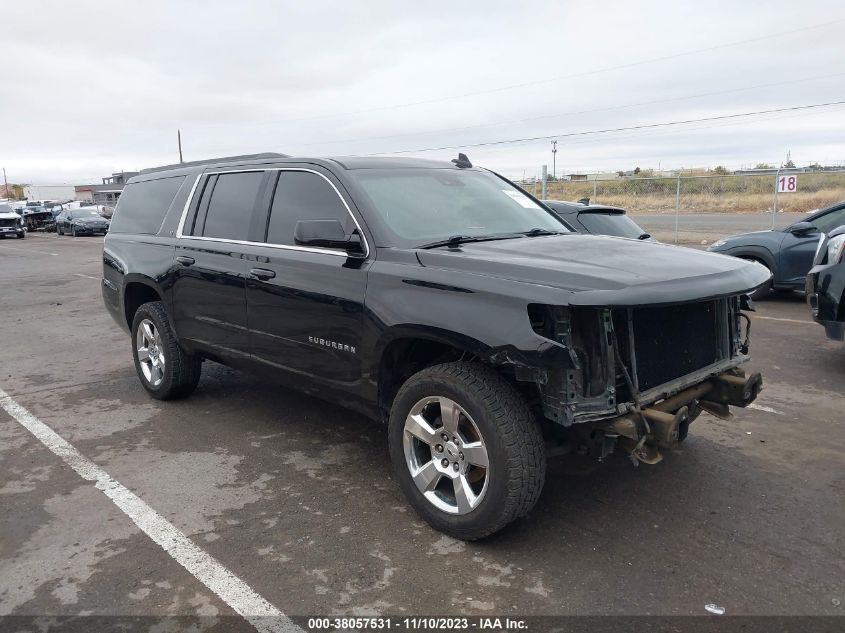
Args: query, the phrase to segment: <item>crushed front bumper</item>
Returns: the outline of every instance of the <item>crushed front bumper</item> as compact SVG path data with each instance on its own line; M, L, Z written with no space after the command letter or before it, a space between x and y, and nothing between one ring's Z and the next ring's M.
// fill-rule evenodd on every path
M762 376L758 372L747 376L740 369L734 369L678 393L657 403L615 418L599 425L605 432L606 436L619 437L623 447L641 461L653 463L658 456L657 448L672 449L685 438L690 425L704 410L723 419L732 419L729 406L746 407L756 400L762 388Z

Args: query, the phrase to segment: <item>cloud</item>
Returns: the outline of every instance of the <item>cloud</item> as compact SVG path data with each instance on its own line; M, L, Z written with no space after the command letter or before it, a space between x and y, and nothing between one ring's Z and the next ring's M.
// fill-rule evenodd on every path
M6 89L0 107L3 135L0 157L13 181L83 182L120 170L173 162L176 158L176 128L182 129L186 159L264 151L317 155L364 154L509 139L701 117L845 99L845 46L840 36L845 13L839 1L747 3L678 1L673 3L432 1L410 5L380 0L368 3L247 1L243 2L41 2L22 0L3 3L5 24L0 53L8 63ZM797 162L845 160L843 108L724 124L560 140L557 161L559 169L606 170L646 166L737 165L781 160L789 149ZM467 150L473 161L517 177L551 163L550 144L546 141ZM764 36L820 24L824 26L773 37ZM423 155L451 159L452 150ZM734 47L721 44L760 38Z

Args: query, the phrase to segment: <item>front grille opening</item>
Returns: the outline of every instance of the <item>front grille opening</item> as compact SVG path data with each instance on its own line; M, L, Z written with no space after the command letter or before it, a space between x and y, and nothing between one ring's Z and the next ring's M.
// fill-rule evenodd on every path
M613 320L621 356L627 367L631 370L630 345L628 319L632 317L637 381L640 392L644 392L714 364L724 359L723 322L724 303L720 301L710 301L672 306L650 307L614 311ZM625 385L620 373L617 384Z

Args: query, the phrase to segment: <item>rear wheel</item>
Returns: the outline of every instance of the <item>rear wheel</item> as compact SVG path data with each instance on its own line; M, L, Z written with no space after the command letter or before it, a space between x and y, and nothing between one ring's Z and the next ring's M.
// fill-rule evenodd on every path
M419 515L437 530L462 540L476 540L496 532L515 519L528 513L539 497L545 479L545 451L540 429L527 403L514 387L490 368L476 363L456 362L431 367L414 375L402 386L392 406L389 424L389 448L395 474L404 493Z
M131 331L133 356L137 373L145 389L155 398L163 400L182 398L193 392L199 381L201 373L201 358L189 354L182 349L176 338L161 301L142 304L134 315Z

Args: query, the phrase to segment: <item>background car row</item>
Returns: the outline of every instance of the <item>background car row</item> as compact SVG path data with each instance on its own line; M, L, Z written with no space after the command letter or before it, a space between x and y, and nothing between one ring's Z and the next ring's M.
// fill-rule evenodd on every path
M8 203L9 210L15 212L21 219L25 231L36 231L51 232L58 231L60 223L62 227L61 234L81 235L103 233L107 231L113 208L91 202L66 200L68 201L22 201Z

